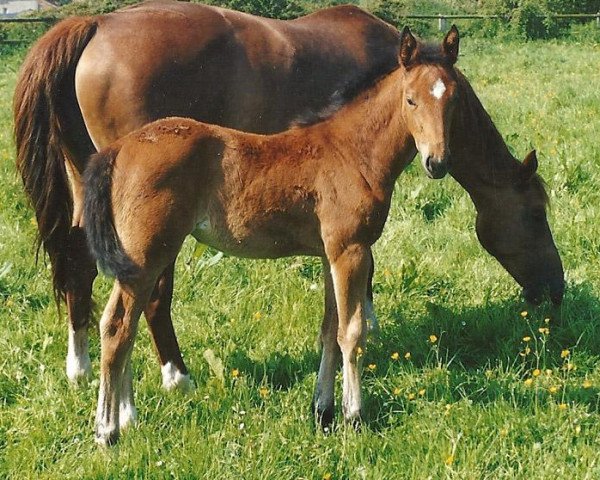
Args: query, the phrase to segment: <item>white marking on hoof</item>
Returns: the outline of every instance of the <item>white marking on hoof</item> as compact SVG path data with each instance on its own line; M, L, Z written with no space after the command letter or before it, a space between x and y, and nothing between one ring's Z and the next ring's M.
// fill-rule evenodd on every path
M132 403L128 402L126 403L120 403L119 410L119 422L121 429L124 429L135 426L137 421L137 411L135 407Z
M69 327L68 350L66 360L66 372L69 382L76 383L81 379L90 378L92 373L90 358L88 348L88 333L86 327L76 331Z
M162 385L165 390L170 391L177 389L184 393L186 393L194 389L194 385L189 374L182 374L172 362L168 362L161 367L162 378L163 380Z
M438 79L434 84L431 91L432 96L437 99L441 99L446 90L446 87L444 83L441 79Z

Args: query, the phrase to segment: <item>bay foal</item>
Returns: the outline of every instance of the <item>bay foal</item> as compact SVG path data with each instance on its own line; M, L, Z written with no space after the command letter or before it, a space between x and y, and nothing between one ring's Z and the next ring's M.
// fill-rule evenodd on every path
M100 323L101 347L101 372L96 424L96 440L105 445L117 441L120 427L134 420L131 354L139 318L162 271L174 261L186 236L191 234L202 242L239 257L272 258L293 255L319 256L323 259L325 276L325 314L321 332L322 356L314 399L314 414L323 425L333 420L335 371L341 353L343 373L343 415L351 424L360 421L361 403L359 347L364 346L366 327L365 313L372 244L379 238L386 221L396 178L420 149L424 166L432 176L443 177L449 165L448 137L454 112L457 83L458 32L454 26L439 47L419 44L406 27L401 36L398 67L361 92L331 116L315 124L268 136L251 134L181 118L162 119L133 132L93 157L85 174L84 224L90 247L101 267L117 277Z

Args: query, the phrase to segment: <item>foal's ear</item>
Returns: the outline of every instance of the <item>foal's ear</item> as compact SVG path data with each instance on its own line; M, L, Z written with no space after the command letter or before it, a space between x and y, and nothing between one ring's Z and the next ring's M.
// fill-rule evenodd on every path
M538 167L538 162L536 152L535 150L532 150L525 158L521 165L520 170L520 176L522 181L527 181L531 179L536 172Z
M458 58L459 48L459 33L456 25L452 25L451 29L449 31L446 35L443 41L443 50L445 54L451 63L451 64L455 64Z
M417 42L415 38L412 34L408 26L405 26L401 34L400 45L400 51L399 55L401 64L406 68L412 62L415 52L416 52Z

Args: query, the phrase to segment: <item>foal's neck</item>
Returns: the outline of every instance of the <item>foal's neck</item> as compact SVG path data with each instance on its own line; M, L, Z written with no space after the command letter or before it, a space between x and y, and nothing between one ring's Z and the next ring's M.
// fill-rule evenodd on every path
M345 158L352 162L356 162L356 166L371 186L377 185L382 188L390 188L406 165L414 158L416 151L412 137L408 131L403 116L403 69L398 69L380 79L373 87L366 90L326 122L326 130L331 136L330 141L334 142L336 149L348 152Z

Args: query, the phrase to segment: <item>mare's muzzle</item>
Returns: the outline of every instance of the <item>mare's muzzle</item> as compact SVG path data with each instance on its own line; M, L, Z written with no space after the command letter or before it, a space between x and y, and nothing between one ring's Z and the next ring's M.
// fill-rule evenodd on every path
M429 177L433 179L441 179L448 173L450 160L449 156L446 156L440 159L429 154L423 161L423 165Z

